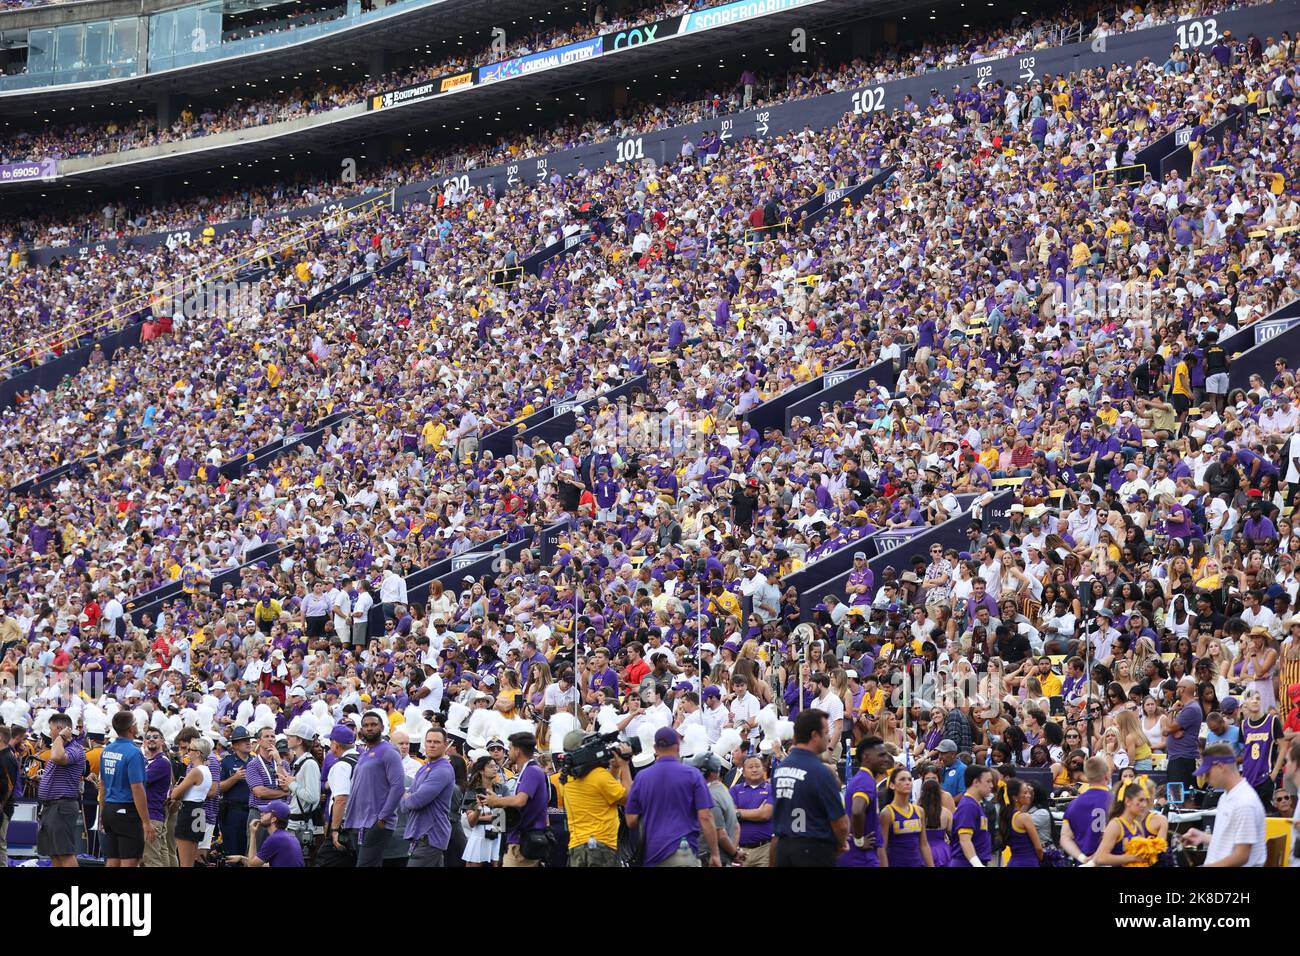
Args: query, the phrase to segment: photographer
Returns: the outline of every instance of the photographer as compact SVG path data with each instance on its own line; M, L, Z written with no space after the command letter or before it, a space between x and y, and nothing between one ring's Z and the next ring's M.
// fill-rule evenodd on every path
M467 834L461 859L466 867L499 866L501 855L500 844L501 822L505 813L488 809L485 798L488 794L505 795L498 765L493 756L485 755L478 759L469 772L463 799L464 824Z
M536 738L532 733L523 732L510 735L510 762L517 770L515 794L505 797L487 794L482 801L489 807L513 809L520 811L509 831L503 866L508 867L535 867L550 856L550 837L547 829L549 784L545 773L535 761Z
M306 856L310 857L315 843L318 823L321 817L321 771L314 752L315 740L314 729L307 718L298 717L287 727L286 736L292 762L287 770L282 766L277 768L278 786L287 791L291 810L287 830L299 840Z
M597 765L588 768L576 764L573 774L561 776L560 793L568 816L569 834L568 850L570 867L614 867L618 865L617 851L619 824L618 808L625 804L632 782L629 766L630 753L625 749L621 749L610 758L608 767ZM578 729L567 734L563 742L565 754L572 758L581 752L584 742L599 740L593 735L589 737Z

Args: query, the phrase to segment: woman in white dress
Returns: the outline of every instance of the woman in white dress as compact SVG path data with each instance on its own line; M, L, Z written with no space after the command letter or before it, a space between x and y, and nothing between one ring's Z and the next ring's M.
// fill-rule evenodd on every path
M504 836L504 811L488 809L480 803L475 808L464 812L464 829L468 838L461 858L467 867L499 866ZM494 758L485 754L475 762L467 779L466 794L484 796L489 792L505 795L499 784L499 768Z

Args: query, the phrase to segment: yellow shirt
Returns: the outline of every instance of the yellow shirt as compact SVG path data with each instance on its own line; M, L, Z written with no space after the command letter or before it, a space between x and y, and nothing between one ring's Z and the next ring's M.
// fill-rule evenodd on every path
M884 698L884 693L883 689L878 687L874 693L864 693L860 705L859 712L865 714L879 714L883 708Z
M1075 243L1071 250L1071 268L1077 268L1085 264L1091 259L1091 249L1086 243L1081 240Z
M1187 365L1181 361L1175 366L1174 375L1173 394L1185 396L1189 399L1193 398L1190 384L1190 374Z
M1062 688L1062 681L1059 675L1050 672L1046 675L1036 674L1043 694L1048 697L1058 696L1061 692Z
M566 811L570 834L569 848L581 847L591 837L612 850L617 848L619 819L616 808L619 801L625 797L626 790L607 768L597 767L581 778L572 778L558 788Z

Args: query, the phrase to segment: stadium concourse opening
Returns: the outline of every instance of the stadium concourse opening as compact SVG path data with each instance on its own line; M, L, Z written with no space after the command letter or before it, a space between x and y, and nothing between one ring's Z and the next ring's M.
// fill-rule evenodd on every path
M71 75L103 54L98 23L57 27L53 53L34 47L52 14L35 3L0 12L4 282L0 287L0 861L18 868L1032 868L1159 867L1204 890L1215 868L1294 866L1300 757L1300 535L1292 524L1300 479L1300 205L1295 188L1298 3L896 5L871 12L834 0L512 5L513 18L407 0L382 6L248 3L170 9L129 74L100 77L73 112ZM1193 901L1146 886L1108 904L1131 927L1240 926L1259 900L1206 898L1232 914L1152 911ZM84 875L54 901L53 926L152 926L148 898L100 896ZM221 41L177 53L162 42L205 15ZM363 63L337 43L351 29L384 38ZM245 79L200 91L236 58ZM277 74L305 50L312 66Z

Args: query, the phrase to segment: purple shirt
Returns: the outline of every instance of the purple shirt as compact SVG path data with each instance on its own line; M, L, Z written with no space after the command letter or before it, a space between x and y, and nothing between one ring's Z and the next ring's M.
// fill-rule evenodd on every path
M855 799L861 796L865 803L864 836L876 838L872 849L862 849L850 842L849 848L837 859L837 866L858 867L876 867L880 865L878 848L883 843L879 821L879 808L877 794L877 784L870 772L864 769L859 771L849 782L845 795L845 812L852 816Z
M515 794L528 794L528 801L520 810L516 826L509 832L507 840L509 844L519 844L524 832L545 829L548 823L548 804L549 788L545 772L534 762L530 761L525 767L519 778Z
M445 850L449 843L451 833L450 806L455 777L449 760L444 757L435 761L427 762L417 770L410 792L402 799L402 806L408 813L404 837L410 841L424 837L432 847Z
M712 809L713 802L701 773L670 756L662 756L635 777L626 808L629 814L639 815L638 827L645 836L644 866L654 866L676 853L682 841L686 841L693 855L697 854L700 829L698 811Z
M1098 849L1107 821L1112 798L1111 792L1104 786L1091 786L1069 803L1065 811L1065 819L1069 822L1072 835L1081 852L1090 856Z
M775 806L770 782L766 780L755 786L743 781L734 785L730 791L732 798L737 810L756 810L766 804ZM741 820L739 841L742 847L750 847L769 842L774 834L771 819L762 822Z
M278 789L276 774L276 765L278 761L273 761L269 764L255 752L244 767L245 773L245 782L249 789L249 805L255 813L259 813L264 810L267 804L276 799L281 799L276 797L268 797L258 798L253 791L253 787L265 787Z
M405 780L400 753L390 744L382 740L372 748L361 754L352 774L352 784L345 817L345 827L352 829L368 829L382 820L389 829L396 825L397 807L405 788Z
M74 740L65 745L66 763L62 765L56 764L52 759L45 764L38 787L38 800L45 801L70 798L79 798L81 794L81 782L85 767L85 752L82 746Z
M277 830L267 836L261 847L256 850L256 855L267 865L273 867L304 867L305 863L300 842L295 836L284 830Z
M1166 752L1169 759L1180 758L1196 759L1199 755L1199 729L1204 717L1198 702L1192 701L1182 707L1176 718L1176 723L1186 732L1180 737L1168 736L1166 740Z
M172 784L172 768L170 758L163 751L147 761L145 785L147 809L151 820L160 821L166 819L165 803Z

